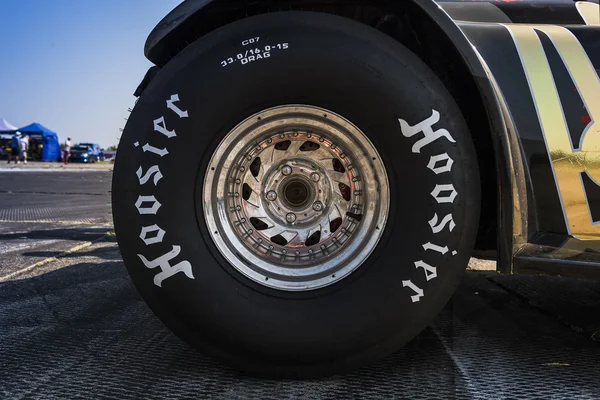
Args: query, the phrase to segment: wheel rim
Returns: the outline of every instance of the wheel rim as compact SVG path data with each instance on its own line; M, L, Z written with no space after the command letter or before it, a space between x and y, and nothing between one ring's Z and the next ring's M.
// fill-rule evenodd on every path
M383 233L389 212L389 189L387 173L378 152L364 133L346 119L328 110L311 106L291 105L269 109L250 117L229 132L216 149L208 166L203 185L203 213L214 243L223 256L243 275L265 286L286 291L312 290L332 284L346 277L363 263L375 248Z

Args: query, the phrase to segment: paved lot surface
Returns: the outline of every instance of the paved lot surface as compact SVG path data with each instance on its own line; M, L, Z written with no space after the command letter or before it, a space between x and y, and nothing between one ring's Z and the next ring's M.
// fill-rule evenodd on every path
M0 399L109 398L127 399L176 398L336 399L340 398L455 399L600 399L600 282L565 278L499 276L493 271L469 271L455 296L434 323L406 347L376 364L343 376L311 381L266 381L249 377L225 367L190 348L169 332L151 313L135 291L125 271L113 236L107 236L89 246L0 282ZM93 237L103 237L105 226L96 229L97 217L91 208L87 210L44 214L44 218L71 221L63 225L17 221L0 223L0 231L3 236L6 226L20 226L27 236L19 246L34 246L34 250L13 249L11 254L31 257L26 253L39 252L49 255L59 252L52 243L40 250L36 240L56 240L60 243L85 243ZM107 196L95 185L108 178L98 173L86 173L75 189L66 184L49 196L65 196L77 206L79 196L85 196L91 204L106 204ZM0 210L17 205L34 209L53 206L34 197L21 203L7 203L6 198L0 196ZM0 270L0 277L29 261L10 262L8 270ZM52 188L51 179L66 179L54 174L42 184ZM0 265L5 266L13 258L1 256ZM7 189L5 180L0 187L1 196ZM478 269L485 268L485 263L474 262ZM6 177L0 171L0 182ZM5 246L6 236L0 241Z
M109 197L111 174L110 170L98 171L60 170L38 172L34 170L22 171L0 169L0 277L4 276L59 254L74 247L79 246L104 236L112 228Z

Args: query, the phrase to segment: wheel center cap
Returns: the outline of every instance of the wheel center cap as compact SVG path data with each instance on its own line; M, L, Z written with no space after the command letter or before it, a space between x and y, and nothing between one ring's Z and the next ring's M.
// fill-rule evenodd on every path
M290 206L295 207L300 207L304 206L308 203L310 191L309 187L305 183L300 180L293 179L284 185L283 192L283 197Z

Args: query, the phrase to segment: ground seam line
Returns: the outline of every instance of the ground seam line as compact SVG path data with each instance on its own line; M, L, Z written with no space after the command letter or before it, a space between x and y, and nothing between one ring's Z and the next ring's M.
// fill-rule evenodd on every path
M494 276L491 276L486 279L491 282L501 289L514 296L520 301L521 301L531 308L542 314L547 316L569 328L577 334L589 340L596 342L600 342L599 330L591 333L587 330L579 326L575 323L571 323L561 316L549 311L542 307L537 305L534 301L529 300L526 296L502 283L494 280Z
M47 258L36 263L21 269L5 276L0 277L0 283L4 283L13 278L35 269L36 268L46 265L68 255L88 247L95 243L104 239L109 235L102 236L103 237L90 242L86 242L76 246L57 255L56 256Z

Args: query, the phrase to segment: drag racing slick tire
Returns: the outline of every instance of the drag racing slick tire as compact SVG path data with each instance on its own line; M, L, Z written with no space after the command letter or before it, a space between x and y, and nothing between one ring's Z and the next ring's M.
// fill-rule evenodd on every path
M281 12L247 18L221 28L195 41L163 67L141 96L121 137L113 180L113 215L120 250L134 284L154 312L171 330L192 345L243 370L260 376L301 378L329 375L364 365L396 350L420 333L444 307L461 279L474 243L479 215L479 181L476 155L468 128L455 102L440 80L421 60L395 40L367 26L337 16L307 12Z

